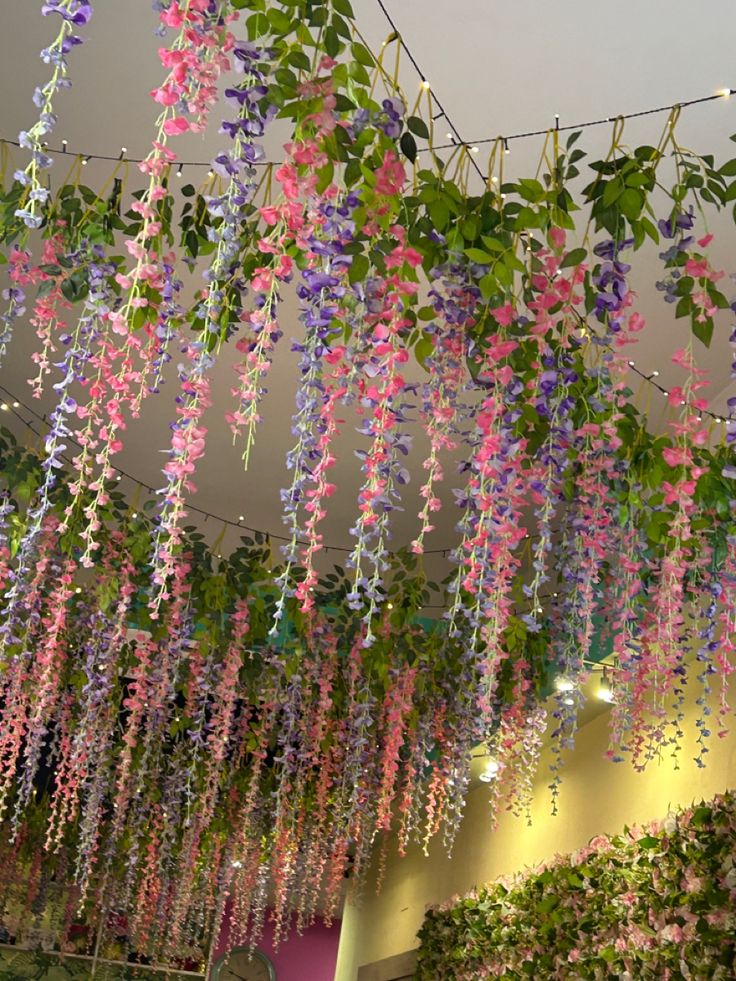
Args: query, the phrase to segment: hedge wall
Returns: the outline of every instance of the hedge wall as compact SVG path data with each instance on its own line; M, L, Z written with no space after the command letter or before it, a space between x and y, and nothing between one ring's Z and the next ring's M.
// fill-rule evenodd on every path
M736 794L731 792L644 828L625 829L622 836L594 838L586 848L504 882L498 882L443 907L429 911L420 932L417 981L475 981L482 978L527 979L617 979L621 981L736 978Z

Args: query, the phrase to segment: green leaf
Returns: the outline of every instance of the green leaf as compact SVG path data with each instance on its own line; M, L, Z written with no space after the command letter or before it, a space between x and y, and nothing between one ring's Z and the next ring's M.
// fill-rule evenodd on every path
M576 266L582 263L587 256L587 250L581 247L572 250L566 255L560 264L560 268L566 268Z
M400 144L402 151L407 158L411 163L415 162L417 154L417 146L413 136L408 132L404 132L401 137Z
M270 8L267 12L267 17L269 22L275 33L284 35L291 31L292 22L290 17L282 11L275 8Z
M472 247L465 250L465 254L471 261L487 265L493 262L494 257L488 253L480 249Z
M340 42L338 34L334 27L330 26L324 32L323 44L325 51L330 57L334 58L339 54L340 48Z
M332 5L335 11L350 19L354 19L354 14L353 9L349 0L332 0Z
M693 334L707 347L709 347L712 339L714 328L714 323L712 318L708 317L705 322L701 322L693 318L692 326Z
M429 139L429 130L424 120L416 116L410 116L407 120L407 125L410 131L420 138L427 140Z
M624 216L630 220L638 218L644 203L644 197L642 193L635 188L627 187L616 201L619 209Z
M352 55L357 62L366 67L372 67L375 65L375 61L370 51L362 44L358 42L354 42L351 46Z
M725 177L732 177L736 176L736 157L723 165L719 170L720 174Z

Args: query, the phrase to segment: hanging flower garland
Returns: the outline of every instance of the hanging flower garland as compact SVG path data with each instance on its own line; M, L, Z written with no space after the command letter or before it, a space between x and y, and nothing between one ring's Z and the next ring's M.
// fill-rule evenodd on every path
M612 757L641 765L682 736L683 679L700 675L701 763L715 699L719 733L725 732L733 661L734 528L731 451L709 433L696 344L720 341L718 316L729 305L708 257L708 237L692 238L691 202L722 206L732 198L731 169L679 150L671 123L659 145L624 152L617 128L610 153L581 193L574 183L585 155L572 135L534 179L503 180L471 195L465 177L471 157L461 146L453 163L417 154L432 132L361 39L347 0L333 6L301 2L263 12L245 1L247 41L235 41L229 3L193 0L158 4L161 26L176 35L160 55L168 76L153 94L162 107L153 148L141 168L148 182L124 217L118 178L109 196L73 182L32 202L43 242L39 266L17 238L25 177L6 192L2 223L10 276L0 347L4 353L18 311L31 306L41 342L34 385L38 393L55 377L56 402L39 459L0 433L5 489L0 515L2 707L0 813L13 843L13 902L26 919L46 912L66 935L77 908L105 945L113 929L110 910L124 913L130 952L174 962L179 948L201 951L228 912L221 896L231 893L237 933L252 942L263 929L270 900L277 935L311 922L320 890L330 918L349 868L359 895L375 844L397 828L401 850L439 834L450 848L462 819L472 753L483 744L498 767L493 802L524 814L546 723L543 702L554 674L565 679L551 714L557 753L574 740L581 683L592 661L611 653ZM269 543L244 539L231 555L213 556L182 522L204 452L211 366L231 339L242 355L229 423L250 456L280 326L277 307L293 281L301 304L300 379L284 508L289 537L283 566L272 569ZM679 417L667 435L653 435L631 401L629 346L643 327L627 277L644 240L668 240L661 290L696 338L674 356L687 380L667 395ZM175 343L182 350L176 413L156 522L126 502L112 478L125 427L160 387ZM321 572L320 555L343 410L360 419L362 473L349 574ZM242 74L225 92L231 148L217 155L205 194L184 186L182 213L169 185L175 135L202 129L229 64ZM440 502L444 452L463 449L459 536L449 596L433 594L420 564ZM400 507L415 407L429 446L412 549L389 552L393 511ZM277 113L294 124L283 165L256 172L264 130ZM675 155L671 217L656 223L649 201L665 152ZM206 255L205 287L187 307L180 263L196 268ZM67 1L48 11L89 18L89 5ZM423 620L422 609L448 601L446 619ZM412 357L427 371L419 384L408 381ZM576 234L575 211L583 203L590 223ZM133 262L112 256L118 235ZM704 613L697 629L687 621L691 605ZM52 789L41 786L47 768L57 775ZM79 566L98 572L91 589Z

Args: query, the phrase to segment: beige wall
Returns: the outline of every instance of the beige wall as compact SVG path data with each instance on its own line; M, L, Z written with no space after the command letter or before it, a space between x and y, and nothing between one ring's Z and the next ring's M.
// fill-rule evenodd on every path
M369 886L361 910L346 903L335 981L356 981L359 966L414 948L426 906L434 904L492 879L582 846L596 833L618 833L623 826L664 816L669 810L736 786L736 732L721 740L712 736L705 770L694 765L694 709L690 705L684 728L688 735L679 758L679 770L668 756L641 775L627 763L611 764L602 758L607 746L607 711L580 729L575 750L569 757L563 773L558 817L550 817L548 760L543 759L536 781L532 826L505 813L495 833L490 828L487 787L483 783L471 792L452 860L448 860L439 841L433 842L428 858L416 847L403 859L390 859L382 891L378 898Z

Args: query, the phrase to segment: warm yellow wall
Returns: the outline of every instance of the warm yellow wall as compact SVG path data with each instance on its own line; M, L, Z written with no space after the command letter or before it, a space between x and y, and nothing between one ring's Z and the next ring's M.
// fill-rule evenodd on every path
M569 757L563 775L558 817L549 816L548 759L543 758L536 780L532 827L508 814L503 816L496 832L490 830L486 785L479 785L469 796L466 812L452 860L446 859L440 840L433 843L427 858L416 847L403 859L390 859L381 895L377 897L369 886L361 910L346 904L335 981L355 981L360 966L416 947L416 933L422 922L425 908L501 875L533 865L556 854L575 850L597 833L617 833L626 825L664 816L669 810L736 786L736 731L723 740L712 736L707 768L699 769L694 763L694 709L690 705L684 727L688 735L679 758L679 771L669 756L640 775L627 763L613 764L601 759L607 745L607 711L579 730L576 749Z

